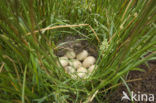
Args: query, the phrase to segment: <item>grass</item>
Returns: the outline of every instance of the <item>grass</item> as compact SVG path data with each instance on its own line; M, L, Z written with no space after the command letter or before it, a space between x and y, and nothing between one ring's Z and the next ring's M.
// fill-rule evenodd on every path
M132 70L142 70L135 67L149 60L155 58L156 54L156 38L155 34L156 34L155 14L156 10L155 6L156 2L155 0L130 0L132 1L126 0L122 1L118 0L96 0L94 1L84 0L22 0L0 0L1 3L0 8L0 102L7 103L13 102L20 103L32 103L30 102L44 103L51 102L64 103L73 102L71 103L88 102L94 100L98 102L110 102L103 97L107 94L114 90L112 87L122 82L121 78L124 79L127 73ZM98 68L88 79L84 80L79 79L75 80L71 79L69 75L64 72L63 68L57 66L56 63L58 59L54 54L54 48L56 48L56 41L68 35L80 35L87 39L90 42L94 43L99 47ZM44 31L44 28L48 28L69 25L78 25L81 24L88 24L92 27L82 26L74 27L70 26L67 28L60 28ZM108 91L101 92L106 89ZM98 42L97 37L98 37L100 42ZM37 30L38 32L33 32Z

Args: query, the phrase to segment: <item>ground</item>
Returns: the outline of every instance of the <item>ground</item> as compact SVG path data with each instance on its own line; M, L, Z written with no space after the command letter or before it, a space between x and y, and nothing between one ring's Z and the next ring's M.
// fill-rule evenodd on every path
M128 83L128 84L132 92L133 91L137 93L139 90L142 93L151 93L155 95L155 102L134 102L137 103L156 103L156 61L150 61L149 64L150 68L146 68L148 67L144 65L140 65L139 67L146 70L146 73L137 71L134 71L130 72L129 77L128 75L128 79L142 78L144 79L139 81ZM128 93L125 86L121 86L109 97L111 98L111 102L109 103L132 103L128 101L126 101L122 102L121 99L122 95L123 97L122 91L126 91Z

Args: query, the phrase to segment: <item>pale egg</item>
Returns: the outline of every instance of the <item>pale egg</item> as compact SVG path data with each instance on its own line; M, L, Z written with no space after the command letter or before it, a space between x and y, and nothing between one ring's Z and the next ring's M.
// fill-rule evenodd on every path
M86 69L87 68L94 64L95 62L95 58L93 56L89 56L83 61L83 65Z
M81 78L85 78L87 73L87 69L83 67L79 67L81 68L78 68L77 73L77 75Z
M81 61L82 60L83 60L88 56L88 52L85 50L84 50L77 55L77 59Z
M75 52L72 50L66 52L66 57L67 57L71 59L75 58L76 56Z
M66 68L65 66L65 71L70 74L75 73L75 69L73 67L69 66L67 66Z
M69 62L70 66L71 66L77 69L80 67L81 67L82 63L81 65L81 62L75 59L74 59Z
M64 67L68 65L68 58L66 57L60 57L59 59L62 66Z
M73 74L70 74L72 79L77 79L77 75Z
M61 57L59 57L59 59L66 60L67 60L69 59L65 56Z
M93 65L88 68L88 72L90 73L94 72L92 71L97 68L97 65Z

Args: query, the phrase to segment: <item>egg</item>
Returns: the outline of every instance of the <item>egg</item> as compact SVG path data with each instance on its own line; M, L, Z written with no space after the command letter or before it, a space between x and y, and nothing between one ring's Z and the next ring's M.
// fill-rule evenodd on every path
M58 59L67 60L69 59L65 56L61 57Z
M94 64L95 62L95 58L93 56L89 56L83 61L83 65L86 69L87 68Z
M72 79L77 79L77 75L73 74L70 74Z
M81 67L82 63L81 65L81 62L75 59L74 59L69 62L70 66L71 66L77 69L80 67Z
M75 52L72 50L66 52L66 57L67 57L71 59L75 58L76 56Z
M88 52L85 50L84 50L77 55L77 59L81 61L82 60L83 60L88 56Z
M87 73L87 69L83 68L85 67L80 67L79 69L78 67L77 74L80 78L85 78Z
M90 73L94 72L92 71L97 68L97 65L93 65L88 68L88 72Z
M66 57L60 57L59 59L62 66L64 67L68 65L68 58Z
M67 66L66 68L65 66L65 71L70 74L75 73L75 69L73 67L69 66Z

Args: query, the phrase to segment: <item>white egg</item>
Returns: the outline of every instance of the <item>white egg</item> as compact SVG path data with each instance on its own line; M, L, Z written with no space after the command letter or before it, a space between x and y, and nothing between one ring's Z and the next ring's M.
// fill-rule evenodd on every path
M96 70L97 66L98 65L93 65L88 68L89 73L92 73L95 68Z
M77 74L80 78L85 78L87 73L87 69L83 68L85 67L80 67L79 69L78 67Z
M83 60L88 56L88 52L85 50L84 50L78 54L77 57L78 60Z
M83 61L83 65L86 69L87 68L94 64L95 62L95 58L93 56L89 56Z
M77 79L77 75L73 74L70 74L72 79Z
M62 66L64 67L68 65L68 58L66 57L60 57L59 59Z
M59 57L59 59L63 60L67 60L69 59L65 56L61 57Z
M75 59L74 59L69 62L70 66L71 66L77 69L80 67L81 67L82 63L81 65L81 62Z
M76 55L74 51L72 50L66 52L66 57L70 58L71 59L75 58Z
M69 66L65 67L65 70L66 72L72 74L70 73L75 73L75 69L73 68L74 67Z

